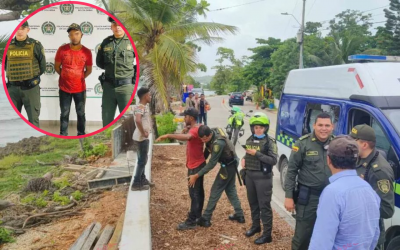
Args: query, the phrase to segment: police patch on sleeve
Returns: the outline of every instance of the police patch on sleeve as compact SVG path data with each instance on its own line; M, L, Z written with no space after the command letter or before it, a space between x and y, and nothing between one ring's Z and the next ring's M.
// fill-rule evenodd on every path
M299 147L295 146L293 146L292 149L292 151L297 152L299 151Z
M379 180L377 183L379 190L383 192L385 194L389 192L390 190L390 184L389 180L385 179L383 180Z
M273 153L276 154L277 154L278 150L277 146L274 142L273 145Z
M219 152L220 150L220 146L218 145L214 145L213 148L214 153L215 152Z

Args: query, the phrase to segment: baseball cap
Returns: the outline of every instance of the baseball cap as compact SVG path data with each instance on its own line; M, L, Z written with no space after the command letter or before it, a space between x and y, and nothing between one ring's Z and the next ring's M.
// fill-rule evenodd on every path
M118 24L114 19L109 16L108 19L109 22L113 23Z
M346 157L351 157L358 158L359 151L358 146L356 142L351 136L347 135L340 135L336 137L329 143L328 150L328 152L327 152L329 156Z
M75 23L73 23L68 27L67 32L70 32L72 30L76 30L81 31L81 29L79 25Z
M183 114L186 116L186 115L191 116L197 119L198 115L198 111L194 108L191 107L189 108L186 110L185 110Z
M361 124L363 125L358 125L354 127L351 131L350 136L355 139L360 139L362 140L375 142L376 141L376 137L375 132L373 129L373 128L366 124Z
M26 21L20 26L23 27L29 27L29 25L27 21Z

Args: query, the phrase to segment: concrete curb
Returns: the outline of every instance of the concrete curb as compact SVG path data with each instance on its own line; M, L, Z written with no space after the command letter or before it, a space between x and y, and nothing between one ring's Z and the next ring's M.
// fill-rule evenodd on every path
M119 246L119 250L129 250L133 249L148 250L152 250L150 214L150 190L140 191L133 191L129 188L124 222L121 239ZM153 146L154 135L150 133L149 139L150 141L149 146L148 161L145 167L145 175L150 181L151 177L151 170ZM135 172L134 170L130 185L132 185L134 179L133 177Z
M280 217L284 219L292 228L294 231L296 222L295 220L292 216L290 212L289 212L278 202L276 197L274 196L276 195L272 195L271 204L272 208L280 215Z

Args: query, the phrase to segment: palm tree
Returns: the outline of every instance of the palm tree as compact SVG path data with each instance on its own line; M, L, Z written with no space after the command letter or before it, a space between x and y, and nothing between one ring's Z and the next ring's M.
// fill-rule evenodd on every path
M365 37L353 36L348 34L342 37L340 37L338 33L333 33L332 36L327 38L327 41L329 45L329 51L324 51L324 55L325 61L320 57L313 55L309 55L310 59L314 62L319 66L338 65L348 63L348 57L353 54L360 50L361 47L365 41Z
M0 64L1 64L3 57L6 45L10 37L8 37L10 36L6 34L4 35L0 35Z
M169 99L168 86L172 86L179 91L186 75L196 70L198 66L196 62L196 48L193 44L200 43L204 43L208 45L223 40L219 35L229 33L233 34L237 31L237 27L217 23L203 22L197 22L194 17L198 14L203 14L208 5L206 1L202 1L200 4L191 7L172 0L160 0L157 2L145 0L101 0L109 9L110 13L115 13L128 30L132 37L138 52L140 65L140 75L152 92L153 100L151 104L151 109L153 116L153 122L155 134L157 135L157 130L154 116L156 109L156 104L164 110L168 110L169 106Z

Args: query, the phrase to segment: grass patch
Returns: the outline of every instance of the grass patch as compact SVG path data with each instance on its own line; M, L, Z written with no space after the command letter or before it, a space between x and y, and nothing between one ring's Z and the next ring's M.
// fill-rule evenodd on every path
M14 164L20 162L22 157L12 154L13 155L9 155L0 160L0 170L8 169L14 166Z
M59 191L56 191L53 195L53 200L54 202L58 202L62 205L68 205L70 203L70 199L66 196L62 196Z
M77 201L81 200L84 194L78 190L75 191L75 192L70 195Z
M43 193L38 195L38 194L33 193L29 194L22 199L20 203L32 205L37 207L42 208L46 207L48 203L49 202L45 200L45 198L48 194L48 192L46 189Z
M70 187L71 185L72 184L68 181L68 177L64 176L64 177L60 179L53 182L55 186L59 189L62 189L66 187Z
M4 228L0 227L0 244L5 243L10 243L15 241L15 240L12 236L12 235L11 231L8 230Z
M55 177L61 176L63 171L60 167L39 165L36 160L47 163L57 163L63 161L66 155L78 155L82 152L79 140L77 139L68 139L68 140L51 137L44 138L40 145L40 153L35 153L28 155L9 155L0 159L0 199L2 199L10 193L17 192L24 188L30 179L40 177L49 172L53 173ZM92 138L85 138L92 154L104 156L108 149L108 148L104 143L108 141L111 136L112 127ZM58 184L59 189L70 185L68 178L62 179ZM43 205L44 203L39 200L38 204Z

